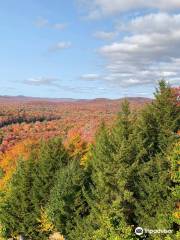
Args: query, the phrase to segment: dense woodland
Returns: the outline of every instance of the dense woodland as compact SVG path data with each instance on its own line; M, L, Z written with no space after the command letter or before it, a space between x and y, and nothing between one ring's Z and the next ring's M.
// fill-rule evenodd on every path
M28 139L35 140L41 138L46 139L58 136L60 136L63 140L72 136L73 132L79 134L82 138L88 142L91 142L98 127L102 120L108 124L114 120L118 111L121 100L114 100L98 99L89 101L85 100L73 101L58 101L56 100L52 101L29 98L10 98L0 97L0 154L6 152L19 142ZM130 107L134 109L138 109L151 100L143 98L133 99L130 99Z
M35 114L31 103L27 112L18 109L19 117L14 119L11 116L13 105L1 112L1 122L0 137L1 143L0 172L0 239L15 239L19 236L29 240L49 239L54 240L122 240L145 239L169 240L180 239L179 229L180 219L180 178L179 174L180 152L180 109L178 93L163 81L160 81L155 93L155 99L137 110L126 99L121 105L119 112L115 118L115 107L109 106L109 112L103 115L103 111L99 108L93 111L89 110L83 111L84 105L80 105L81 111L71 111L65 107L61 109L61 113L73 116L73 121L68 125L68 117L62 123L62 115L54 108L58 108L55 103L48 109L42 104L37 106L37 113ZM174 230L171 234L145 234L138 236L133 232L137 226L149 229L167 229ZM78 123L78 131L69 125ZM91 130L95 132L95 137L88 137ZM80 134L82 129L86 130L86 134ZM46 138L40 138L44 134ZM89 125L94 123L93 128ZM83 124L86 120L87 126Z

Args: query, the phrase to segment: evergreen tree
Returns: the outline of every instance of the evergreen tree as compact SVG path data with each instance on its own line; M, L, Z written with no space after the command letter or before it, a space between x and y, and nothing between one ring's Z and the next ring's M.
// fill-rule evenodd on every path
M84 172L80 166L80 162L76 159L77 160L72 161L66 166L58 171L56 182L51 192L50 199L46 210L51 219L55 229L62 233L69 240L68 236L73 229L76 228L76 224L80 219L82 217L86 214L86 203L82 192L85 179Z
M40 148L39 155L37 161L36 168L33 174L33 181L31 190L31 194L32 198L31 201L33 206L33 210L36 215L38 216L37 220L37 224L36 228L37 232L37 236L39 233L42 239L42 235L40 230L39 232L40 226L40 224L38 220L39 219L41 214L41 210L44 208L48 201L50 196L50 192L53 187L55 183L57 172L62 168L67 165L69 161L69 157L67 152L64 147L60 138L53 138L55 139L51 139L46 143L47 142L42 142Z
M131 181L128 180L131 178L135 153L134 152L134 145L132 144L132 127L130 123L132 121L130 114L128 103L126 101L123 105L116 124L111 134L103 123L97 136L95 145L92 150L91 157L89 161L89 166L91 170L91 180L92 182L91 191L86 194L86 198L90 208L90 214L78 225L73 238L80 239L96 239L101 240L110 239L114 240L127 239L133 239L131 231L131 227L128 223L131 212L130 207L133 201L133 194L131 191Z
M178 141L178 142L174 144L172 150L169 155L170 169L170 174L172 182L173 183L171 189L172 195L174 199L174 207L172 215L172 221L174 225L174 230L177 231L178 231L178 227L180 224L180 184L179 186L180 180L180 171L179 167L180 161L180 141Z
M141 177L137 186L138 192L138 196L135 213L137 222L139 226L151 229L171 229L172 226L170 220L170 214L172 211L174 204L174 200L171 195L171 189L172 185L169 172L168 171L168 160L166 155L159 154L148 162L144 164L143 168L138 171Z
M142 162L147 162L150 158L155 156L158 153L165 151L167 147L175 141L176 137L176 133L180 125L180 108L177 104L177 99L170 87L164 80L159 82L159 86L155 93L155 100L153 100L152 104L147 105L142 111L139 117L139 120L137 125L135 134L137 141L137 145L139 148L138 153L139 151L139 160Z
M26 161L21 163L17 169L17 171L13 177L8 190L5 194L4 199L0 207L0 222L3 227L6 238L7 237L21 234L29 239L47 239L47 233L42 233L39 220L40 220L42 208L45 206L49 199L50 191L54 185L57 173L59 169L68 164L69 160L69 157L60 139L58 137L47 142L42 142L38 153L32 152L30 159Z
M46 143L47 142L42 142L40 148L39 155L37 161L37 165L36 169L33 174L34 178L32 190L32 201L34 205L36 211L39 212L41 207L45 206L49 197L49 195L50 191L54 184L54 182L56 178L56 174L59 169L68 164L69 160L69 157L67 152L64 147L60 138L53 138L55 139L51 139Z
M174 203L174 198L170 195L170 190L172 183L169 172L170 172L170 164L167 157L167 154L172 143L176 141L177 137L176 132L179 126L180 110L169 86L162 80L159 84L159 89L156 90L155 99L152 104L151 104L144 109L140 115L135 133L136 143L138 150L138 154L136 159L137 163L137 170L134 179L134 190L136 201L135 218L135 222L142 227L153 228L157 229L160 228L172 228L169 215L172 210Z
M21 160L18 165L16 171L11 180L11 181L6 190L6 192L1 200L0 209L0 223L2 227L4 237L14 237L20 234L29 238L34 231L34 227L36 221L34 217L30 193L32 186L32 173L34 169L34 163L31 158L28 163Z
M122 143L120 142L125 139L126 140L128 140L130 137L133 131L133 124L131 123L135 123L135 115L132 114L130 110L130 106L128 101L125 99L123 103L121 105L121 109L117 116L117 121L116 119L115 125L113 129L113 135L114 133L113 140L115 142L117 142L117 144L116 148L118 149L118 145Z
M158 139L160 147L162 151L168 147L171 143L173 143L176 137L175 133L176 133L180 125L180 108L177 103L177 99L170 86L164 81L160 81L159 85L159 89L156 90L155 96L155 100L153 103L153 110L155 114L159 127L160 125L160 130L158 133Z

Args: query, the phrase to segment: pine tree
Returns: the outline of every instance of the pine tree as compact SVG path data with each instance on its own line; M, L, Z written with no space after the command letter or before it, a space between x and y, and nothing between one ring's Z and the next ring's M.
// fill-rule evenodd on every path
M3 233L4 237L14 237L20 234L27 237L31 236L34 230L35 220L32 210L31 198L30 193L32 185L32 173L34 169L34 164L31 158L28 163L21 160L18 165L17 169L11 180L11 181L6 190L6 192L1 200L0 209L0 222L3 229Z
M33 210L36 215L38 216L37 220L40 218L41 213L41 209L45 207L48 201L50 196L50 192L53 187L55 183L57 172L62 168L67 165L69 161L69 157L67 152L64 147L60 138L53 138L55 139L51 139L46 143L47 142L42 142L40 149L39 154L37 161L36 168L33 174L33 180L31 192L32 199L31 200L33 206ZM37 221L37 226L36 227L37 231L37 235L38 235L39 223L39 221Z
M72 230L76 227L76 222L78 222L80 218L86 214L86 203L83 197L83 187L85 178L84 177L84 171L80 166L80 162L76 159L71 161L68 165L58 171L56 182L51 192L50 199L48 204L46 210L52 222L56 229L69 239L68 235L69 235Z
M172 185L171 189L172 195L174 198L174 202L175 204L172 215L173 217L172 219L174 226L175 231L179 230L178 229L178 225L180 225L180 187L179 182L180 184L180 170L179 166L180 162L180 141L178 141L178 142L174 144L172 150L169 155L170 169L171 179L173 184Z
M41 224L39 221L41 217L41 213L42 209L48 203L51 188L54 186L55 181L57 172L64 166L68 164L69 160L69 157L60 139L58 137L47 142L42 142L38 154L36 152L32 152L30 159L21 162L14 176L13 177L8 190L4 197L2 202L0 205L0 222L3 227L5 236L8 237L16 236L20 234L30 239L38 240L41 239L47 239L49 232L43 233L40 228Z
M158 139L160 147L162 151L167 148L169 144L173 143L176 136L174 136L178 129L180 125L180 108L177 104L177 99L170 86L164 81L160 81L159 85L159 89L156 90L155 96L155 100L153 104L153 108L158 124L160 128Z
M130 113L128 103L126 102L122 105L122 110L120 113L113 131L109 131L103 123L97 135L95 145L92 149L91 158L89 161L89 167L91 170L91 180L92 182L91 191L86 194L86 198L90 208L90 214L86 217L83 220L77 227L74 237L77 239L96 239L101 240L110 239L114 240L127 239L133 239L131 231L131 227L128 222L131 211L130 207L133 201L133 194L131 191L131 180L130 180L132 172L135 153L134 152L134 145L132 144L132 130Z
M138 192L138 197L136 205L136 211L135 209L136 218L138 225L145 228L154 229L171 229L172 226L170 222L170 214L172 211L174 204L174 200L171 196L171 190L172 185L169 172L168 171L168 160L166 155L159 154L148 162L144 164L143 168L139 172L141 177L137 186Z
M156 90L155 94L155 100L153 100L152 104L147 105L142 111L140 115L135 134L137 139L137 146L139 146L139 158L141 162L146 162L152 157L161 152L166 151L166 148L175 141L176 137L176 133L180 125L180 108L177 104L177 99L170 87L164 80L159 82L159 86Z
M117 116L117 121L116 119L114 130L113 128L114 137L114 141L117 141L117 145L121 144L121 141L125 139L127 141L132 133L133 128L132 124L134 120L135 122L135 115L132 114L130 110L130 106L128 101L125 99L123 103L121 105L121 109Z
M170 193L170 190L172 183L169 172L170 172L170 164L167 156L170 146L176 141L177 137L176 132L179 126L180 109L177 105L171 90L169 86L163 81L161 81L155 95L155 99L152 104L151 104L144 109L140 115L135 133L136 139L136 143L138 150L138 154L136 159L137 163L137 171L134 177L134 191L136 200L135 219L137 225L141 225L142 227L153 228L172 228L169 215L172 210L174 204L174 200Z
M36 210L39 212L40 206L44 206L47 202L47 200L49 197L49 193L53 185L56 178L56 174L59 169L67 164L69 160L69 157L66 150L65 149L60 138L53 138L55 139L50 139L47 143L43 141L40 147L39 155L37 160L37 164L36 171L34 171L34 178L32 192L33 197L32 201Z

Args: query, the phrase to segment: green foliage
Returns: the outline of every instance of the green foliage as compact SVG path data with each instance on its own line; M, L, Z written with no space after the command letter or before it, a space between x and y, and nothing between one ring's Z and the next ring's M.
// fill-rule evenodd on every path
M153 104L152 103L154 113L157 120L159 126L158 139L160 148L162 151L168 147L168 144L170 144L174 142L175 134L174 134L178 129L180 125L180 108L177 104L176 97L173 93L172 90L169 85L167 85L165 81L160 81L159 84L159 89L156 90L155 97L156 98Z
M1 192L0 207L0 222L2 235L7 238L21 234L29 239L47 239L52 232L60 232L67 240L127 240L140 239L133 233L135 227L139 226L149 229L171 229L175 232L170 235L149 235L147 239L178 239L179 207L180 190L179 185L179 165L180 149L177 134L180 124L180 109L176 104L175 97L170 88L164 81L160 81L159 86L155 94L155 99L138 114L131 113L127 100L123 103L114 126L109 130L103 122L96 136L95 142L88 153L85 167L79 164L81 156L77 154L69 156L60 139L56 138L51 140L46 143L42 142L38 154L33 152L28 161L20 161L15 173L5 192ZM78 144L73 146L73 152L77 151ZM68 148L71 153L72 148Z
M156 91L155 95L155 99L153 103L144 108L142 112L139 117L137 124L136 132L137 140L137 144L139 147L139 156L140 160L144 162L148 161L152 157L153 157L158 153L165 151L169 145L175 141L176 137L176 133L180 125L180 109L177 105L176 98L173 94L171 89L164 81L160 81L159 87Z
M53 186L54 186L54 182L56 178L56 174L60 168L61 169L64 166L69 162L69 157L61 141L61 139L57 138L53 139L51 139L48 143L42 142L40 149L39 155L37 161L37 165L35 170L33 173L33 179L32 198L32 202L36 211L40 213L40 205L42 208L46 204L49 197L50 191Z
M32 214L32 208L30 192L32 187L32 162L31 160L28 163L20 160L17 170L12 179L10 183L6 192L3 197L3 201L1 201L0 210L0 222L3 228L3 235L6 237L11 237L19 235L17 234L25 233L26 237L32 234L34 230L34 225L36 220Z
M40 148L39 155L32 152L30 159L27 161L21 161L11 181L8 189L4 196L4 201L1 202L0 207L0 222L3 227L3 233L5 237L12 237L21 234L29 239L29 238L38 239L46 239L48 232L42 233L41 228L41 223L38 221L41 217L41 210L45 205L49 198L51 188L53 187L57 172L60 168L68 163L69 159L68 155L62 144L60 139L54 139L47 142L48 143L42 142Z
M174 196L170 193L173 186L172 180L170 174L171 165L168 159L168 154L171 148L171 146L177 139L176 131L178 130L179 125L180 109L176 104L170 88L163 80L159 84L159 88L156 92L155 97L156 97L152 104L146 107L142 112L137 123L137 127L135 131L136 139L136 143L138 148L137 165L138 166L137 171L134 177L135 193L136 202L134 211L136 224L151 229L157 228L162 229L173 229L172 212L174 206L175 200Z
M174 205L174 200L171 195L171 188L172 186L170 176L168 172L169 167L167 157L160 154L153 158L148 162L143 164L143 168L139 169L139 181L137 186L138 193L138 197L136 203L136 207L135 212L136 220L138 225L146 228L153 229L156 227L156 229L171 229L172 225L171 219L171 215Z
M75 228L76 223L85 213L86 205L83 199L83 193L82 193L84 181L84 174L83 170L80 166L80 162L78 160L74 160L66 166L58 171L57 178L56 182L51 192L50 200L47 206L47 212L51 219L56 229L60 231L65 236L67 236L71 230Z
M171 165L171 178L173 182L173 187L171 188L172 192L172 195L174 198L175 207L174 207L172 215L173 219L173 223L174 221L176 228L179 224L180 226L180 184L179 186L180 180L180 166L179 168L180 162L180 141L173 146L173 147L171 152L169 156L169 160Z
M108 239L132 239L132 230L130 225L128 225L128 221L130 214L130 207L133 201L131 189L131 181L130 181L133 168L134 154L134 145L130 144L133 140L131 136L132 132L130 114L128 103L126 102L122 105L122 110L119 114L115 127L111 133L109 131L103 123L96 138L96 143L92 149L91 156L91 161L89 161L89 167L91 170L91 190L85 194L90 210L90 214L84 218L78 227L74 236L77 239L97 239L101 240Z

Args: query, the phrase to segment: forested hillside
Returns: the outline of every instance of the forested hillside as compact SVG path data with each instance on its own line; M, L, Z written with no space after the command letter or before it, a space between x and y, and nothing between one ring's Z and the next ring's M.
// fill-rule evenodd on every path
M155 100L139 103L126 100L120 102L118 113L117 109L119 102L113 101L105 108L104 101L99 100L90 103L89 108L83 103L72 103L60 105L56 103L24 103L20 106L15 103L6 107L2 104L0 137L1 141L0 172L0 239L4 240L21 238L36 240L44 239L59 240L128 240L139 239L172 240L180 238L179 230L180 208L179 166L180 158L180 121L179 90L174 90L164 81L160 81L154 95ZM152 230L169 230L169 233L157 232L155 234L145 231L139 236L134 232L137 227ZM14 119L12 111L18 111Z
M92 141L94 135L99 125L102 120L108 124L112 122L118 112L120 104L123 100L122 99L116 100L101 99L91 100L78 100L48 99L17 97L0 97L0 153L5 153L7 150L12 148L17 143L27 139L39 139L41 138L46 139L60 135L63 139L75 132L80 134L82 138L89 142ZM129 100L131 108L135 109L139 109L143 106L151 101L149 98L132 98Z

